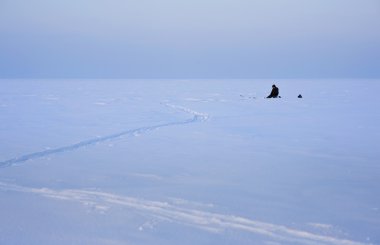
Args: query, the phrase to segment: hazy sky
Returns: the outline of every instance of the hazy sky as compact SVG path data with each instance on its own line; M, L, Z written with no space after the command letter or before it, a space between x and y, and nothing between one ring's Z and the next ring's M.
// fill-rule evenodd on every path
M266 78L380 77L380 0L374 0L112 0L0 0L0 77L123 78Z

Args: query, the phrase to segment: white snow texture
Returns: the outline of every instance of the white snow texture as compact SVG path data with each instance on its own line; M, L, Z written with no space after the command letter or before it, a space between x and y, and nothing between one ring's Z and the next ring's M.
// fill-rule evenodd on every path
M380 80L88 80L0 80L0 244L239 244L262 244L266 245L315 244L350 245L380 244L380 168L378 162L380 153L378 145L380 118L378 111L380 100L376 93L380 88ZM279 87L281 99L266 99L274 82Z

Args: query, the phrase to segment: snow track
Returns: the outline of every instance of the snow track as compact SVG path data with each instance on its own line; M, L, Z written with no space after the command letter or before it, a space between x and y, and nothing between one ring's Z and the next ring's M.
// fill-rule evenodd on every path
M237 216L216 213L179 205L172 203L156 201L152 201L110 193L97 191L76 189L56 190L45 188L34 188L26 187L0 182L0 190L30 193L41 196L66 201L75 201L101 213L103 213L113 208L119 208L132 209L141 213L145 216L149 216L158 218L164 222L174 222L183 225L195 227L209 232L218 233L231 229L255 234L279 241L285 241L294 244L307 244L354 245L370 245L367 243L363 243L350 240L337 238L329 235L322 235L274 224L257 221Z
M124 136L132 136L138 134L143 134L161 128L189 124L197 122L205 121L208 119L208 115L191 110L187 108L170 104L164 104L167 106L174 109L193 115L193 117L189 119L181 121L164 123L151 126L142 127L121 132L105 136L87 140L74 144L53 149L46 150L32 153L24 155L0 162L0 168L10 167L16 164L31 160L45 157L50 155L72 151L88 146L103 142L117 139Z

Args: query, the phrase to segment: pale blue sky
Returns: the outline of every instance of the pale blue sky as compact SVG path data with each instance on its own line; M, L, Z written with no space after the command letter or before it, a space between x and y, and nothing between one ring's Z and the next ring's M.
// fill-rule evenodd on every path
M0 77L92 78L289 78L380 77L380 0L187 0L23 0L0 0Z

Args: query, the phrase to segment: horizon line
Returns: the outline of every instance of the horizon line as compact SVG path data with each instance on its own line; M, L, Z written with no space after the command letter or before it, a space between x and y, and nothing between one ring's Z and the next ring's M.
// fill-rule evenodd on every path
M112 77L0 77L0 80L260 80L258 79L267 80L301 80L305 79L322 80L344 80L342 79L349 80L357 80L361 79L372 80L380 79L380 77L253 77L243 78L235 77L237 78L230 77L226 78L218 77L209 77L211 78L203 77L205 78L199 77L190 78L182 77L177 77L173 78L167 77L168 78L162 77L153 78L133 77L118 78Z

